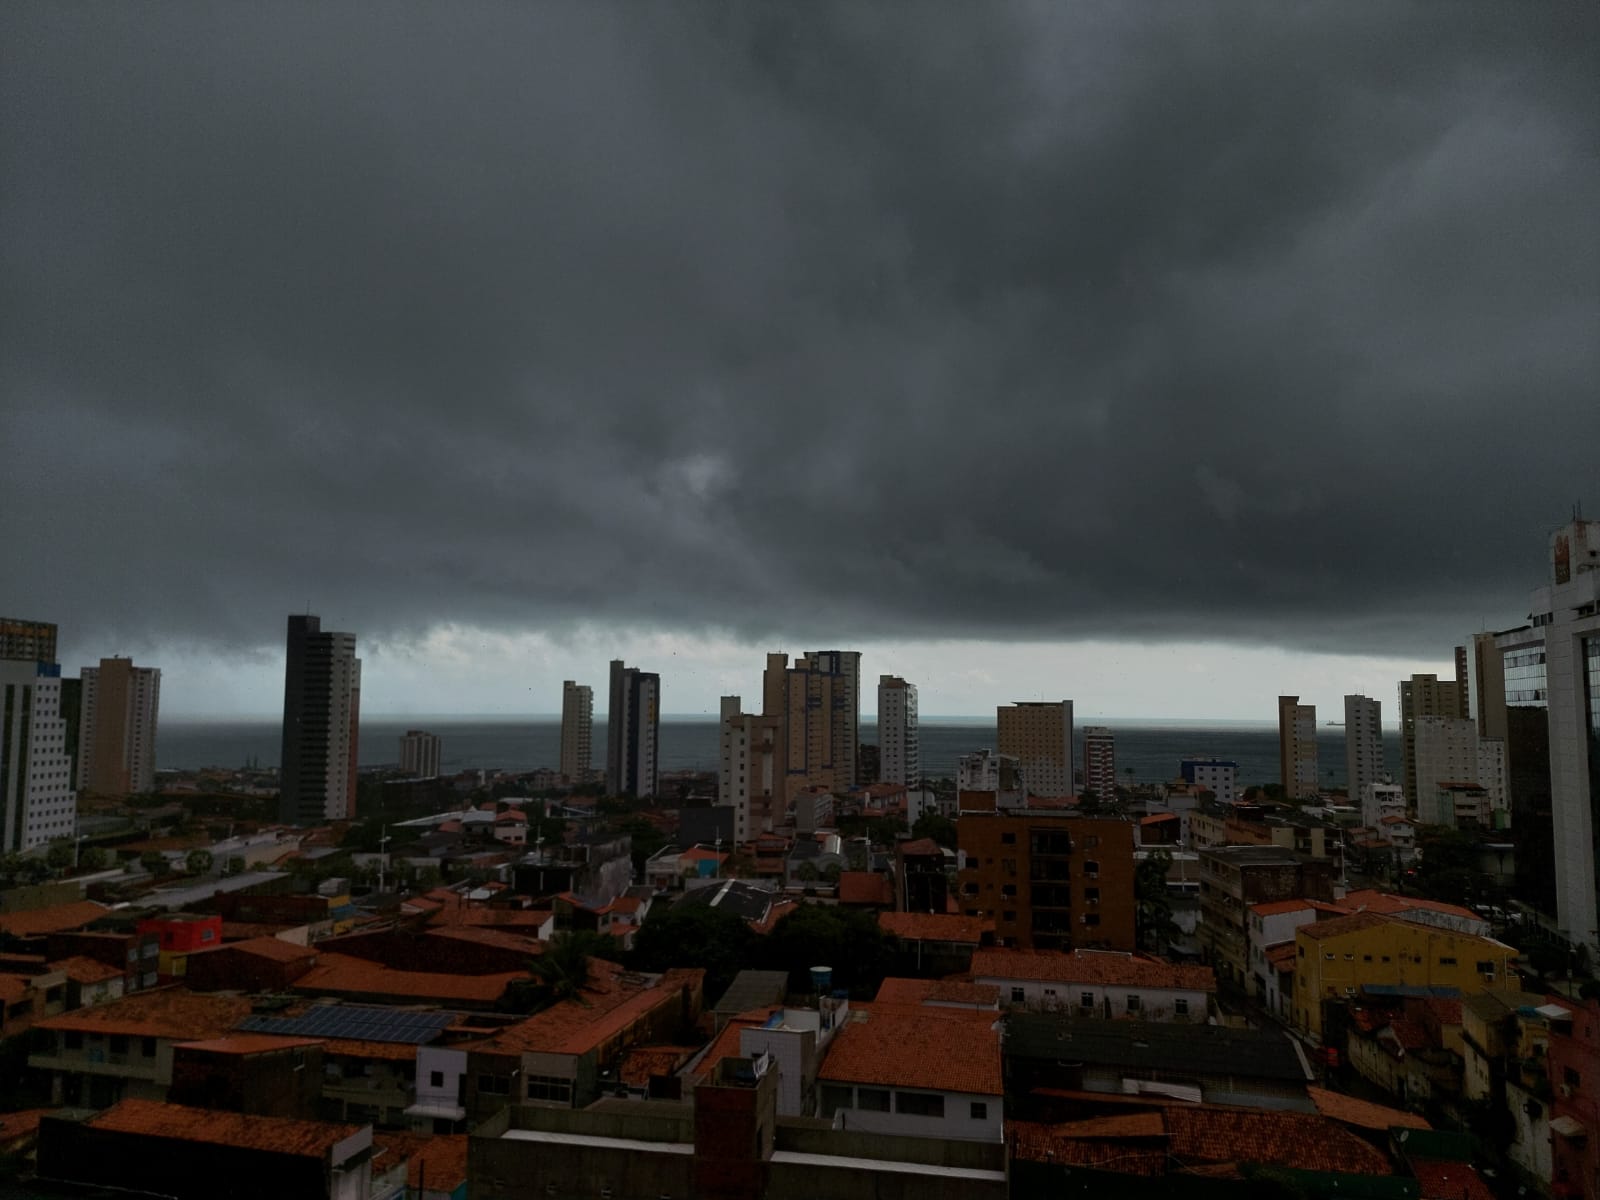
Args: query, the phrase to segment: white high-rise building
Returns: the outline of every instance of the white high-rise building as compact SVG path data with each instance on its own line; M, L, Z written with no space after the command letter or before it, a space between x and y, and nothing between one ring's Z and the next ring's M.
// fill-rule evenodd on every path
M98 667L82 667L78 745L80 790L98 795L117 797L151 792L155 785L155 755L161 676L160 669L135 667L128 658L102 659Z
M440 772L442 749L442 740L438 735L419 730L408 730L400 739L400 768L415 778L424 779L439 777Z
M1084 750L1083 783L1085 793L1092 792L1101 802L1110 803L1116 800L1117 779L1114 735L1108 727L1090 726L1084 730Z
M0 853L18 852L76 835L76 797L71 785L72 760L66 749L67 723L61 712L61 681L57 664L15 659L0 659L0 801L0 816L5 821L0 831Z
M1211 791L1217 803L1230 806L1238 800L1238 765L1236 761L1210 756L1193 755L1180 761L1180 774L1186 782L1204 791Z
M878 687L878 713L880 781L914 787L921 783L918 725L918 694L915 686L896 676L881 674Z
M660 692L660 675L626 667L622 660L613 660L610 665L610 705L607 716L607 789L612 795L654 796L658 783Z
M1381 702L1361 695L1345 695L1344 700L1346 778L1349 799L1352 804L1362 803L1368 786L1389 777L1385 761L1381 721Z
M592 688L567 679L563 684L563 697L559 772L567 783L576 784L585 782L591 770L592 756L592 723L593 705Z

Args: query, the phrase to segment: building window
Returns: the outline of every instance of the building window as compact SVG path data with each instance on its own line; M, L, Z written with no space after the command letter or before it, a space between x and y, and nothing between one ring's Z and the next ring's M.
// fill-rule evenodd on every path
M1002 921L1006 923L1014 923L1018 917L1015 910L1007 910L1002 912Z
M1457 959L1454 957L1442 957L1438 960L1441 966L1453 966L1457 965Z
M563 1078L531 1075L527 1077L526 1088L527 1098L531 1100L540 1100L570 1103L572 1096L572 1081Z
M1128 994L1126 997L1126 1011L1130 1013L1141 1011L1141 997L1137 994Z
M1575 1090L1581 1087L1581 1077L1579 1072L1575 1069L1569 1066L1563 1068L1563 1082L1570 1088Z
M850 1109L852 1089L847 1085L824 1084L821 1090L821 1115L826 1118L831 1118L840 1109Z
M506 1076L500 1076L488 1074L479 1075L478 1089L479 1093L489 1095L510 1095L510 1078Z
M129 1038L125 1035L110 1035L108 1049L111 1054L126 1055L129 1048Z
M1095 998L1093 992L1083 992L1080 996L1080 1007L1087 1009L1091 1009L1095 1007Z
M1011 845L1016 843L1016 834L1013 832L1007 832L1000 835L1001 844Z
M1480 961L1476 963L1476 971L1480 974L1486 975L1492 977L1495 973L1495 965L1493 961Z
M1091 879L1098 879L1099 865L1098 861L1092 860L1086 860L1084 864L1086 876Z
M1177 1015L1187 1015L1189 1011L1189 1002L1187 998L1180 997L1175 999L1174 1004L1174 1010Z
M880 1112L891 1112L890 1095L889 1090L885 1089L858 1087L856 1091L856 1108L863 1111Z
M444 1085L444 1073L441 1071L430 1071L430 1086L434 1088L442 1088Z
M84 1034L80 1031L67 1031L64 1036L64 1045L66 1050L82 1050L84 1043Z
M987 1106L986 1102L972 1102L970 1105L970 1119L977 1121L982 1121L987 1120Z
M1100 916L1096 913L1092 913L1083 915L1083 922L1086 926L1095 927L1100 925Z
M1020 987L1013 987L1011 990L1011 1001L1014 1003L1021 1003L1025 1002L1026 997L1024 988Z
M895 1091L895 1112L905 1115L912 1115L942 1119L944 1115L945 1099L942 1094L933 1093Z
M143 1037L141 1040L141 1052L144 1057L155 1057L157 1050L157 1038L153 1037Z

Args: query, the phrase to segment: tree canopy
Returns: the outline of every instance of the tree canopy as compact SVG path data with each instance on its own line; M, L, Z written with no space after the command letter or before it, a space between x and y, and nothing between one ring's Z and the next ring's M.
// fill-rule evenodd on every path
M740 916L705 906L680 904L664 909L653 909L636 935L629 964L642 971L661 971L674 967L698 967L706 970L706 997L714 1003L739 971L754 965L759 937Z

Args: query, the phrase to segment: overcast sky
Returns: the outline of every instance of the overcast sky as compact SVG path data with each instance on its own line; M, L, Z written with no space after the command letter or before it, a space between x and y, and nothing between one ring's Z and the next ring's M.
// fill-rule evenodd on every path
M1280 690L1329 704L1357 689L1392 702L1400 673L1448 669L1450 647L1472 630L1517 625L1545 571L1545 539L1580 500L1600 516L1600 99L1595 5L672 4L29 4L0 6L0 393L4 406L0 611L59 622L68 669L118 651L163 667L167 713L274 712L280 705L284 616L308 609L363 637L366 712L551 712L569 674L596 684L614 653L663 673L667 711L713 711L720 691L756 692L764 650L861 647L868 675L897 670L921 684L924 713L980 713L1009 698L1073 696L1084 714L1272 718Z

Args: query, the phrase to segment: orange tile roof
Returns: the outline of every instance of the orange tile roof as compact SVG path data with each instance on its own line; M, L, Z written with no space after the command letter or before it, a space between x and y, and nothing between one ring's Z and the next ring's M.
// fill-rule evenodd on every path
M33 1109L11 1112L0 1112L0 1147L4 1147L37 1133L41 1118L56 1110L50 1109Z
M512 1054L535 1053L582 1054L620 1032L661 1004L676 1003L681 986L703 979L703 969L676 969L666 972L654 986L645 987L623 980L621 969L602 960L591 960L591 979L578 1000L565 1000L477 1044L476 1048L485 1053Z
M523 952L531 956L543 953L544 943L530 933L516 933L491 926L471 926L459 927L446 926L429 928L425 936L453 940Z
M1320 1114L1345 1124L1373 1130L1385 1130L1396 1127L1431 1129L1430 1123L1422 1116L1331 1091L1322 1087L1308 1086L1306 1092Z
M1494 1194L1473 1167L1466 1163L1423 1160L1413 1160L1411 1164L1413 1172L1419 1183L1421 1200L1494 1200Z
M21 912L0 913L0 933L20 938L79 929L111 911L107 906L92 901L84 900Z
M894 904L893 885L886 876L874 872L860 871L845 871L840 874L838 886L838 899L841 903L854 904Z
M19 977L7 975L0 975L0 1000L7 1004L13 1004L21 1001L27 997L32 989L31 984Z
M272 936L263 936L225 944L224 948L279 962L295 962L317 957L318 951L313 947L300 945Z
M673 1074L696 1050L692 1047L668 1046L650 1046L631 1048L624 1057L619 1069L619 1077L623 1083L635 1087L645 1087L653 1076Z
M935 1002L964 1004L992 1008L997 1005L1000 993L999 986L959 980L926 980L887 978L882 981L874 1002L907 1005L914 1005Z
M840 1082L925 1089L997 1096L1003 1092L1000 1041L997 1014L945 1008L875 1004L854 1007L832 1041L817 1077Z
M897 937L907 940L945 941L978 944L987 926L981 919L947 914L885 912L878 915L879 927Z
M1063 1127L1036 1122L1007 1120L1006 1130L1018 1159L1040 1162L1045 1161L1070 1166L1097 1167L1125 1174L1152 1177L1165 1175L1167 1166L1165 1145L1143 1148L1130 1146L1123 1140L1084 1138L1058 1132Z
M401 1159L408 1160L408 1187L420 1192L425 1183L429 1192L453 1193L467 1179L468 1138L466 1134L432 1135L374 1131L374 1174L386 1171Z
M1364 910L1372 912L1390 914L1402 914L1408 911L1422 910L1481 923L1484 919L1469 909L1456 905L1422 898L1398 896L1373 889L1365 889L1347 894L1342 901L1347 910L1356 911Z
M249 1055L317 1045L321 1044L320 1039L252 1033L232 1033L215 1038L177 1043L176 1048L207 1053Z
M1081 1138L1111 1138L1166 1137L1166 1127L1162 1115L1158 1110L1110 1114L1069 1122L1054 1127L1058 1136Z
M780 900L771 905L765 918L760 921L747 921L751 929L758 933L769 933L784 916L798 908L800 902L795 900Z
M1000 978L1152 988L1165 988L1207 992L1216 991L1214 970L1203 966L1170 963L1136 954L1112 951L1032 951L1007 949L979 949L973 953L971 972L977 978Z
M323 1158L336 1144L362 1131L360 1125L250 1115L139 1099L127 1099L85 1122L90 1127L168 1141L191 1142L230 1146L299 1157Z
M493 1003L499 1000L513 981L527 978L526 972L505 972L475 976L430 972L402 971L344 954L328 952L320 954L316 965L291 985L295 990L322 993L337 993Z
M710 1044L702 1058L696 1064L690 1078L697 1082L711 1075L717 1065L724 1057L740 1056L741 1034L744 1029L762 1026L774 1013L782 1011L782 1004L757 1008L732 1017Z
M1290 940L1267 948L1265 952L1265 958L1281 972L1293 969L1297 955L1296 944Z
M124 972L120 968L83 956L72 956L49 964L49 970L62 972L69 979L80 984L95 984L122 977Z
M1250 905L1250 911L1254 914L1264 917L1311 909L1315 906L1311 900L1302 898L1260 903Z
M138 992L107 1003L72 1011L36 1023L36 1027L53 1030L165 1038L180 1041L191 1041L222 1036L250 1014L252 1005L248 998L222 993L197 993L175 986Z
M326 1055L376 1060L399 1061L411 1061L415 1059L417 1046L410 1043L387 1042L352 1039L321 1039Z
M1362 911L1324 921L1318 921L1302 926L1296 931L1298 936L1304 936L1319 941L1389 924L1393 918L1369 911Z
M896 849L900 855L921 856L942 856L945 850L931 838L926 837L899 844ZM899 788L904 785L894 785Z

